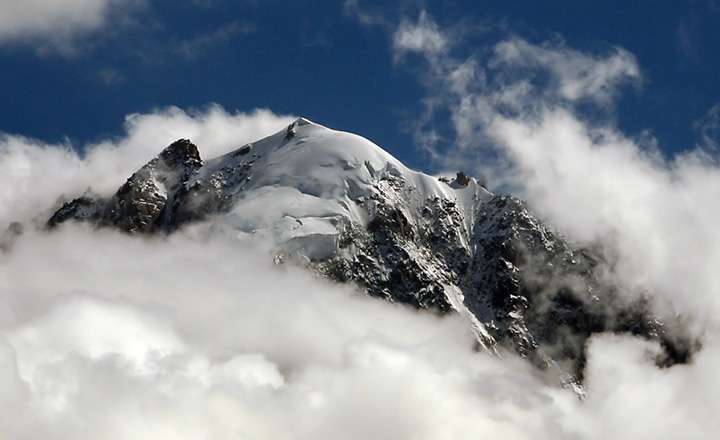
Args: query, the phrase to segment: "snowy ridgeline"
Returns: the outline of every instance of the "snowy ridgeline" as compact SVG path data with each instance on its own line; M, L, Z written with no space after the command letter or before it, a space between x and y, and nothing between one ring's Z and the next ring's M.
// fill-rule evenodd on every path
M353 283L370 295L442 313L456 311L467 317L480 345L491 350L514 350L542 370L557 372L562 383L576 384L582 381L587 337L598 332L625 332L660 340L666 351L656 360L661 366L687 361L696 345L672 325L656 320L645 300L628 301L601 281L602 259L588 249L573 249L529 213L517 198L492 194L462 172L455 179L437 178L410 170L375 144L357 135L335 131L301 118L280 132L216 158L203 162L196 146L186 139L173 143L131 177L110 197L88 193L60 207L47 223L51 229L68 220L90 221L95 225L116 227L131 233L168 233L187 227L214 233L227 233L240 239L260 236L273 240L275 262L288 260L307 266L330 280Z

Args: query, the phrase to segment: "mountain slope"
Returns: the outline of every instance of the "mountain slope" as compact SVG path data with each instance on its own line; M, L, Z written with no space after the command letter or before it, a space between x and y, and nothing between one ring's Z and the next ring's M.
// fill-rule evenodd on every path
M355 283L369 295L442 313L455 311L468 317L480 345L493 350L514 350L542 369L557 368L567 384L582 381L585 342L591 334L603 332L627 332L661 341L667 352L658 362L667 365L688 360L694 344L656 319L645 300L627 301L602 279L600 259L589 250L575 250L530 214L519 199L492 194L462 172L454 179L441 180L410 170L385 151L362 137L328 129L301 118L280 132L217 158L202 162L196 147L188 139L175 142L129 178L110 199L88 193L62 206L47 222L51 228L69 220L88 221L134 233L172 232L186 226L199 224L237 234L266 235L275 241L277 263L288 259L309 267L330 280Z

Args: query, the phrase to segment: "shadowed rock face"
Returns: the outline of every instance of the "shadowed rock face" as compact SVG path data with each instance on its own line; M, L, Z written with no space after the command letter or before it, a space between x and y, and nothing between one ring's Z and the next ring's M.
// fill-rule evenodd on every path
M462 206L452 191L471 191L479 186L474 179L460 172L454 180L444 179L447 193L425 194L394 166L387 165L388 172L378 172L367 162L357 161L369 173L362 189L356 181L347 181L347 199L339 203L350 212L360 212L359 216L339 215L333 218L334 234L320 234L291 239L278 249L278 255L301 255L301 262L332 281L355 283L369 295L441 313L468 312L476 326L479 344L489 348L514 350L541 369L558 367L566 382L582 382L586 342L591 335L604 332L626 333L659 341L666 350L656 361L663 367L688 361L699 345L684 335L677 325L664 324L653 315L648 299L628 300L602 278L605 265L599 253L589 249L575 249L530 214L521 201L513 197L490 194L480 188L471 205ZM187 224L223 217L244 199L249 183L261 181L267 166L278 167L281 148L287 144L309 142L302 134L307 121L302 120L277 136L278 146L260 151L248 144L208 165L201 160L197 147L185 139L173 143L129 178L109 200L88 193L64 205L47 221L50 228L69 220L87 221L96 225L114 227L130 233L171 232ZM312 246L312 241L324 241L322 253L303 252L303 247ZM274 228L286 231L304 224L300 218L287 227L278 222ZM295 188L302 186L303 176L293 176ZM308 172L308 182L318 178L312 167ZM342 171L353 170L353 165L343 160ZM408 200L423 201L409 209ZM268 184L277 187L280 183L271 179Z
M603 263L587 249L574 250L561 238L553 234L527 211L518 199L506 196L494 196L478 211L469 247L464 244L462 217L452 200L431 198L415 220L409 220L390 207L381 208L365 229L356 224L345 229L342 244L360 249L352 261L340 256L313 263L328 278L342 282L354 281L371 295L420 308L434 309L441 313L453 311L443 286L454 285L463 293L465 306L485 326L490 338L482 338L481 343L511 349L529 360L539 369L558 368L564 375L564 380L581 383L586 360L585 349L589 336L603 332L624 333L660 341L664 351L655 361L664 367L687 362L700 346L676 327L662 322L652 312L651 305L647 299L626 300L610 285L604 285L600 269Z
M493 196L475 224L478 247L471 260L469 272L474 275L465 279L479 292L487 292L466 297L466 304L476 316L490 311L491 319L496 325L492 326L491 333L498 341L508 341L516 351L529 358L537 367L544 368L556 364L575 379L581 381L586 360L585 349L588 338L594 334L608 332L630 334L659 341L665 350L656 360L658 366L667 366L688 361L699 345L673 323L663 323L653 312L648 298L629 299L620 293L614 285L605 279L604 272L608 266L599 252L589 249L574 249L561 237L554 234L544 225L532 216L518 199L507 196Z
M197 173L202 163L197 147L190 140L180 139L166 148L157 156L130 177L109 200L104 200L91 193L87 193L81 197L63 205L48 221L50 228L70 219L91 221L98 224L116 227L124 231L145 233L160 229L172 223L168 201L174 203L184 190L186 181Z

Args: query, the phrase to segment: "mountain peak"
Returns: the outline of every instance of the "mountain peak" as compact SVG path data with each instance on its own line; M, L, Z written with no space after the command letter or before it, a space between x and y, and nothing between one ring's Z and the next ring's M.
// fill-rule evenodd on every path
M159 154L159 158L170 168L173 168L179 165L200 165L201 159L197 146L188 139L179 139L168 146Z
M628 332L660 341L667 350L663 363L686 362L694 349L691 341L665 331L651 313L648 304L629 304L620 301L612 286L603 286L597 267L600 259L589 250L576 250L539 221L514 197L493 195L462 171L453 180L433 177L410 170L390 154L363 137L323 127L301 117L284 130L219 157L202 162L195 144L184 138L174 142L126 181L109 200L87 195L63 206L47 224L54 226L68 220L84 220L134 233L170 232L191 224L202 224L209 230L232 230L235 237L269 237L274 244L275 262L294 261L333 281L352 283L369 295L442 313L458 312L468 319L480 345L516 351L542 370L555 366L575 381L582 380L586 341L594 332Z
M303 117L300 117L294 121L295 126L314 125L319 125L308 119Z

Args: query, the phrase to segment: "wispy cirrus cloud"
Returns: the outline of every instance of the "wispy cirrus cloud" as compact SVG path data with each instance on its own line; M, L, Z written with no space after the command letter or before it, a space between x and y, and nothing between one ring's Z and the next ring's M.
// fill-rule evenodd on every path
M698 146L703 149L709 150L715 153L717 152L720 145L720 104L716 104L708 110L708 111L702 118L695 122L694 128L700 136L700 140Z
M124 81L123 75L116 69L109 68L107 69L103 69L98 72L98 78L101 82L107 86L114 86L119 84Z
M425 11L422 11L417 21L411 21L404 17L392 37L393 43L392 45L396 60L399 59L408 52L416 52L421 53L430 58L437 56L446 52L449 46L449 36L445 33L440 31L438 26L428 15Z
M623 89L628 86L639 88L643 80L640 68L634 55L619 47L613 47L601 54L589 54L571 48L561 39L535 44L513 34L476 51L469 50L463 42L470 30L486 32L492 27L486 23L470 26L466 23L441 28L430 14L422 9L415 17L403 16L389 32L395 64L406 59L408 54L416 54L428 64L426 69L416 68L417 78L429 92L423 100L424 113L413 123L415 140L433 158L443 158L450 166L454 156L443 150L449 145L460 148L466 154L471 153L464 147L485 143L484 127L499 115L516 115L524 118L535 117L547 108L569 106L591 106L603 113L610 111ZM440 120L435 116L450 111L451 120ZM449 122L455 136L448 135L447 127L442 127Z
M235 21L226 25L220 27L214 30L200 35L194 38L180 42L177 52L187 59L193 59L203 54L218 44L227 42L233 38L239 35L251 34L257 31L257 27L251 23L238 21Z
M526 75L539 70L547 73L550 77L550 88L545 92L552 96L558 96L569 101L590 100L597 104L610 105L618 95L620 87L628 83L638 85L641 81L640 68L634 55L620 47L614 47L605 55L592 55L575 50L566 46L564 42L552 43L544 43L540 45L531 44L525 40L515 37L497 44L494 49L494 55L489 64L490 68L501 70L509 70L522 69Z
M377 9L370 9L365 5L361 5L360 0L345 0L343 4L343 10L344 14L355 18L361 23L365 25L372 26L378 25L387 26L388 28L393 26L392 21L388 20L384 11Z
M119 17L143 6L147 0L29 0L25 1L12 0L3 2L0 18L0 44L26 43L38 47L44 51L57 51L65 54L74 52L73 41L76 37L98 31L115 17Z

